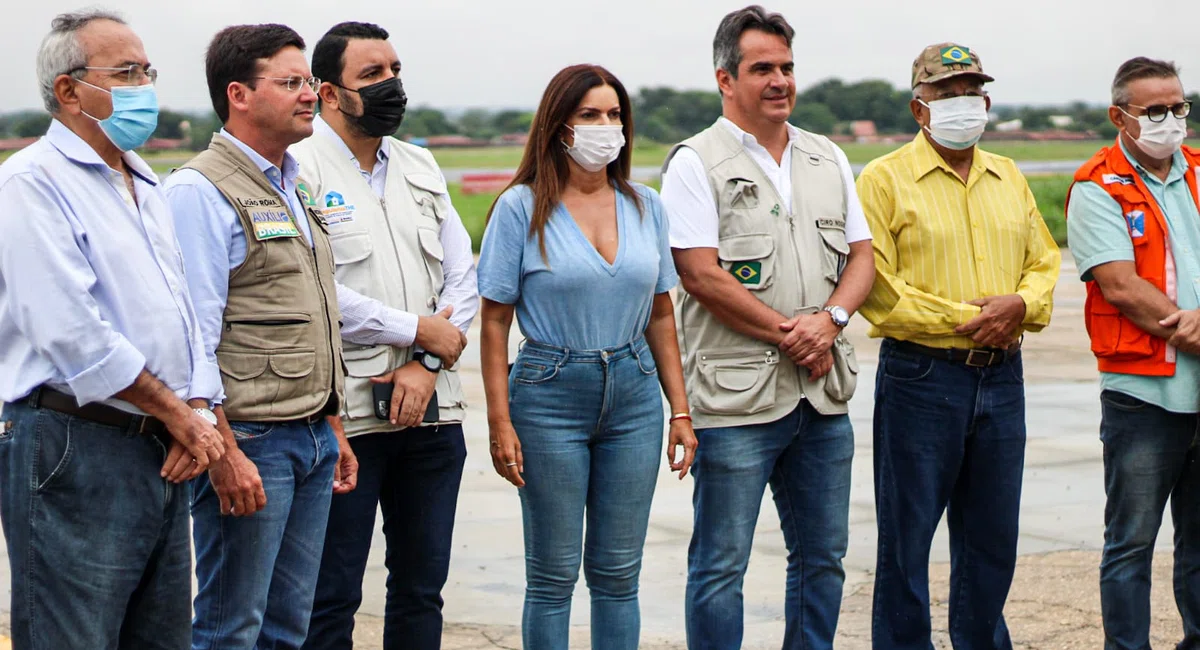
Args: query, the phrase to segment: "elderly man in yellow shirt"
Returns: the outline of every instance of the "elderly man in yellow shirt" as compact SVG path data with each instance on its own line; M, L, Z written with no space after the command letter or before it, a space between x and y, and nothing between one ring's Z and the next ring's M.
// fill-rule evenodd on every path
M990 101L982 85L994 79L984 73L978 56L967 47L947 42L925 48L913 64L911 112L922 129L912 142L866 166L856 184L873 237L877 281L860 313L872 324L870 335L882 338L875 391L874 440L875 493L879 535L872 635L874 649L930 648L928 565L932 540L943 512L947 511L951 550L950 635L956 650L1013 647L1002 614L1015 566L1019 507L1026 435L1024 393L1020 341L1024 331L1039 331L1048 324L1061 255L1042 219L1026 181L1013 161L975 147L987 124Z

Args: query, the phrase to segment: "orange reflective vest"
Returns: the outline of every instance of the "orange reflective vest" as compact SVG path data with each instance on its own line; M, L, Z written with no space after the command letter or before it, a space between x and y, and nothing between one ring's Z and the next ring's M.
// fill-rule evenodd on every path
M1170 244L1166 219L1159 205L1117 143L1101 150L1075 173L1074 182L1091 181L1105 190L1119 205L1133 243L1136 273L1173 301L1177 300L1176 267ZM1163 339L1145 332L1106 300L1096 282L1090 280L1086 283L1085 324L1100 371L1149 376L1174 376L1176 350ZM1200 196L1197 192L1196 168L1200 163L1200 151L1184 146L1182 150L1188 165L1185 178L1196 202L1200 206Z

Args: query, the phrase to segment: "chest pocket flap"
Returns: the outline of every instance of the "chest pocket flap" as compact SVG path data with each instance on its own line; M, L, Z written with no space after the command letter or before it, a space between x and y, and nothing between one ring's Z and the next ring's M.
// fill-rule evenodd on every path
M448 205L443 205L443 201L448 204L448 191L445 183L439 176L423 172L405 173L405 180L409 185L414 199L423 215L435 219L439 226L446 216Z
M774 238L770 234L762 233L753 233L728 236L720 239L718 247L718 257L723 267L728 271L745 287L750 290L761 290L769 287L773 281L774 252L775 246Z

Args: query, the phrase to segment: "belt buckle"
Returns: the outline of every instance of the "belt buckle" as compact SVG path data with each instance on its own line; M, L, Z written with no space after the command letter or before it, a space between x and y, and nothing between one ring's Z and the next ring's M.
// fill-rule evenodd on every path
M979 349L971 349L968 353L965 363L968 367L979 368L983 368L988 367L993 359L993 354L992 352ZM985 359L981 362L975 361L977 354Z

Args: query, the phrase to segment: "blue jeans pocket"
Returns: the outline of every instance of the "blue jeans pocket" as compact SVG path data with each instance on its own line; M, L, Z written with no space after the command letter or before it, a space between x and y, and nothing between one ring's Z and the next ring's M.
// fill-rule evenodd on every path
M557 376L559 369L558 363L551 360L534 357L518 358L513 373L513 379L517 384L533 385L546 382Z
M1110 390L1104 390L1101 394L1101 400L1104 404L1123 411L1139 411L1143 409L1147 406L1146 402L1137 398L1118 391Z
M917 381L925 378L931 373L934 362L933 357L903 353L891 352L886 359L883 370L885 375L890 379L901 381Z
M71 428L80 426L75 418L49 410L43 410L38 413L35 429L36 441L34 459L33 487L35 492L42 492L61 482L68 469L73 454L72 433Z
M236 440L257 440L265 437L273 431L275 427L275 423L251 422L240 422L230 422L231 429Z

